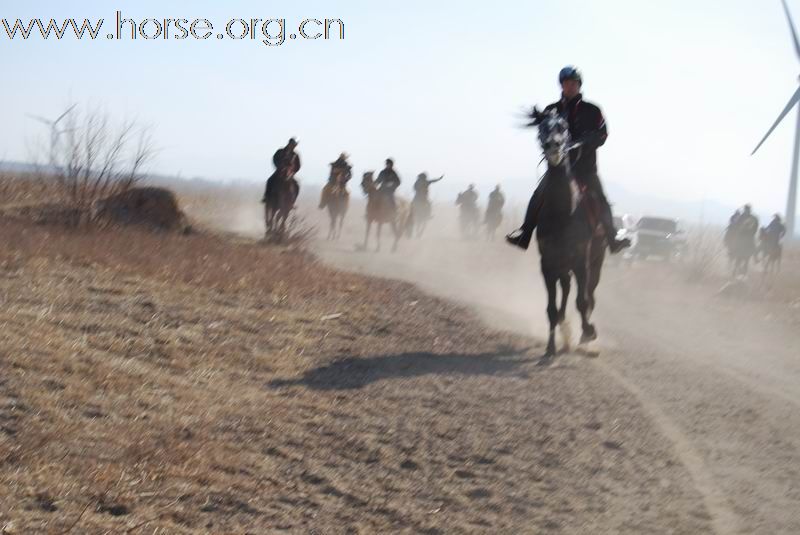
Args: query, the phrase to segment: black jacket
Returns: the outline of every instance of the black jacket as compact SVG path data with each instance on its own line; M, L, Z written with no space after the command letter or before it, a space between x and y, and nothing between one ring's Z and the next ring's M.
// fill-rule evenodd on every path
M400 185L401 181L397 173L392 169L387 169L385 168L379 172L375 185L381 189L387 189L393 193Z
M549 105L545 108L545 112L554 109L568 121L570 134L573 142L582 141L581 148L571 151L570 160L573 173L579 180L597 174L597 158L596 153L597 149L604 144L608 136L605 120L599 107L584 100L580 94L568 102L563 98L559 101Z
M295 152L287 147L279 149L274 153L273 159L273 163L277 171L288 168L290 174L295 174L300 170L301 164L299 155Z
M338 172L344 173L342 177L345 182L349 181L352 177L352 166L344 159L340 158L330 164L331 169L330 176L332 179L335 173Z

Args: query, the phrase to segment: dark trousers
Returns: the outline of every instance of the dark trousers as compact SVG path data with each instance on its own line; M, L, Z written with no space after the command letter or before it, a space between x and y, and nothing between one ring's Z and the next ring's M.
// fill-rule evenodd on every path
M590 195L596 200L601 212L599 215L601 223L606 231L608 238L613 239L616 235L616 230L614 227L612 213L610 205L606 197L598 175L592 174L579 177L576 177L578 184L586 188L586 193ZM543 192L546 187L547 175L541 180L529 202L526 212L525 219L521 228L526 236L531 236L538 222L538 216L543 203L544 197Z

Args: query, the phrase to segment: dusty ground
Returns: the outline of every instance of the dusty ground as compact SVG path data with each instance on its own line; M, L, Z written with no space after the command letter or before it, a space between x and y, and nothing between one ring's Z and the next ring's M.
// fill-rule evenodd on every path
M651 264L607 272L596 317L604 344L600 360L568 353L546 368L537 364L545 316L534 256L516 255L501 244L465 243L440 236L402 245L398 255L353 252L364 228L353 213L343 242L316 242L312 249L327 263L351 270L408 280L448 301L426 295L409 284L332 270L301 253L216 236L154 236L131 231L80 235L0 220L4 248L0 254L0 523L7 533L615 533L796 533L798 529L797 322L768 304L732 305L704 287L689 287L673 271ZM225 229L258 235L258 204L226 212ZM194 216L214 205L214 192L194 204Z
M299 253L214 236L154 236L133 231L74 233L0 220L4 248L0 257L0 525L5 533L273 533L439 533L634 532L697 533L710 531L713 519L686 470L633 395L614 387L583 357L570 357L549 368L537 367L538 342L489 329L468 310L428 296L408 284L336 272Z
M589 361L569 356L561 362L601 380L605 388L635 401L653 428L668 457L687 470L686 482L700 497L717 533L800 533L800 431L800 261L796 251L787 252L783 274L764 281L756 271L744 285L744 291L727 292L723 266L707 274L705 280L694 283L691 259L684 265L666 265L658 261L607 266L595 318L601 336L602 358ZM496 327L542 338L546 333L545 299L535 252L524 256L501 243L465 242L453 238L452 213L443 210L433 232L421 241L401 244L400 255L353 253L353 245L363 239L357 229L339 243L318 242L318 253L330 264L363 273L411 280L429 292L465 303ZM356 210L350 221L351 228L358 226L360 215Z

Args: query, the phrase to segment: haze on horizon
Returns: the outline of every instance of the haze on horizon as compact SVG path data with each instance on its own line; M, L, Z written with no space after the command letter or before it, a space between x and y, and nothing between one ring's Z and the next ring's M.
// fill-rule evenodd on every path
M345 23L345 40L291 41L271 49L255 41L144 41L0 39L0 67L5 76L0 88L0 160L29 160L31 139L42 134L42 127L27 115L33 113L53 118L71 101L100 106L119 118L133 117L153 126L156 144L162 149L152 172L192 177L263 180L271 168L270 155L291 136L299 137L305 182L322 183L329 163L342 151L350 153L356 172L380 168L387 155L393 157L408 189L416 173L446 174L451 184L477 183L485 191L498 182L533 185L539 153L534 132L518 128L521 107L546 104L558 98L557 71L566 64L575 64L584 72L584 97L603 107L611 135L599 155L601 175L607 184L641 195L683 201L707 199L733 207L750 201L763 218L785 209L794 121L787 119L754 158L749 154L796 88L799 69L780 2L725 1L641 3L634 0L483 3L473 1L430 3L415 0L392 6L357 1L339 2L304 1L282 6L248 1L184 3L167 7L156 1L83 2L80 10L51 0L33 3L14 0L4 2L0 18L103 18L112 25L116 9L128 18L207 18L217 24L233 18L287 18L287 27L306 18L339 18ZM793 14L800 16L800 1L789 1Z

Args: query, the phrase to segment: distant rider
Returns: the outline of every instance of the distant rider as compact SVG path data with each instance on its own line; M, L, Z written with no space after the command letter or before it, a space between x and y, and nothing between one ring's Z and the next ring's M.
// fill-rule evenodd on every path
M291 138L285 147L278 149L273 156L273 163L276 169L267 181L265 192L262 202L266 202L270 197L278 180L295 180L294 175L300 170L301 164L300 158L295 149L298 143L295 138Z
M348 155L343 151L335 161L330 163L330 172L327 184L323 187L319 207L321 209L325 207L333 189L337 184L341 186L346 186L347 182L352 178L352 167L348 161Z
M382 193L389 201L392 207L395 207L395 192L402 182L394 169L394 163L392 159L387 159L385 162L385 168L381 170L375 182L375 185L380 193Z

